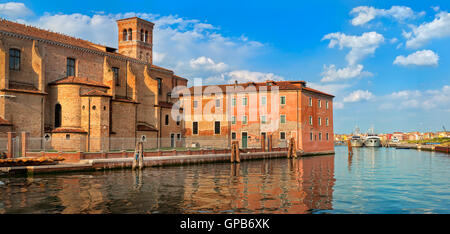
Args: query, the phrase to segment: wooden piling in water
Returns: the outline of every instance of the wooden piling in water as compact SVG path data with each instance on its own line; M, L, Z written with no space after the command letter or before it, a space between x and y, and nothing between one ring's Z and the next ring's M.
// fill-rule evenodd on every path
M289 142L288 149L287 157L290 158L296 158L297 156L295 146L295 139L293 138L291 138Z
M236 162L240 162L239 147L239 143L238 141L234 141L232 142L231 151L231 161L232 163Z
M352 156L353 154L351 142L350 140L347 141L348 145L348 152L349 156Z

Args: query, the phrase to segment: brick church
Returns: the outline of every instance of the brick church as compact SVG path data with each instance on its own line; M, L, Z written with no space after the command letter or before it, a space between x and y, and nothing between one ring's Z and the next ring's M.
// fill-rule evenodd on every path
M153 30L153 23L134 17L117 21L119 42L118 49L112 48L69 36L5 20L0 20L0 137L4 138L8 132L20 133L26 131L30 139L51 136L51 145L44 146L56 150L90 151L111 150L117 141L124 148L134 149L136 139L145 136L151 147L163 147L176 146L182 137L183 123L172 120L170 112L174 101L170 92L174 86L187 86L187 79L175 75L173 71L152 64ZM29 141L29 147L38 149L43 148L42 141Z

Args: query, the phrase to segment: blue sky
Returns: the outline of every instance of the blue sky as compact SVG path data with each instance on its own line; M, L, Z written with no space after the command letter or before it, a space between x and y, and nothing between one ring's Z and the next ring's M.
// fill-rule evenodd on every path
M443 125L450 129L450 49L447 45L450 41L450 1L326 1L322 0L310 1L131 1L0 1L0 17L49 29L110 46L117 47L115 19L138 15L155 23L154 40L155 64L173 69L177 74L191 79L201 78L204 84L219 84L237 80L241 82L271 79L280 80L306 80L309 86L335 95L334 116L334 128L336 133L350 133L357 124L364 131L373 125L377 132L408 131L441 131Z

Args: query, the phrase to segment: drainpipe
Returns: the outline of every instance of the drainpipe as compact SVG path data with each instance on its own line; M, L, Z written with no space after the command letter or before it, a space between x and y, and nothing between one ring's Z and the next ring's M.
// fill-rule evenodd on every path
M91 108L91 97L89 97L88 100L88 109L89 107L88 116L88 132L87 147L87 152L90 152L90 135L91 125L90 120L91 114L90 116Z

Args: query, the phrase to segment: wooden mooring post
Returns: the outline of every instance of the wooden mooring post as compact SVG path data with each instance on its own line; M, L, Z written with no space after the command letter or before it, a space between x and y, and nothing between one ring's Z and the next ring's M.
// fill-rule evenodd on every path
M135 150L133 163L132 167L133 169L137 168L142 169L144 166L144 150L143 143L144 142L141 141L137 142Z
M233 141L231 147L231 161L232 163L237 162L239 163L240 162L239 147L239 141Z
M351 142L350 140L347 141L348 145L348 152L349 156L352 156L353 154Z
M295 143L295 139L292 137L289 142L288 149L287 158L297 158Z

